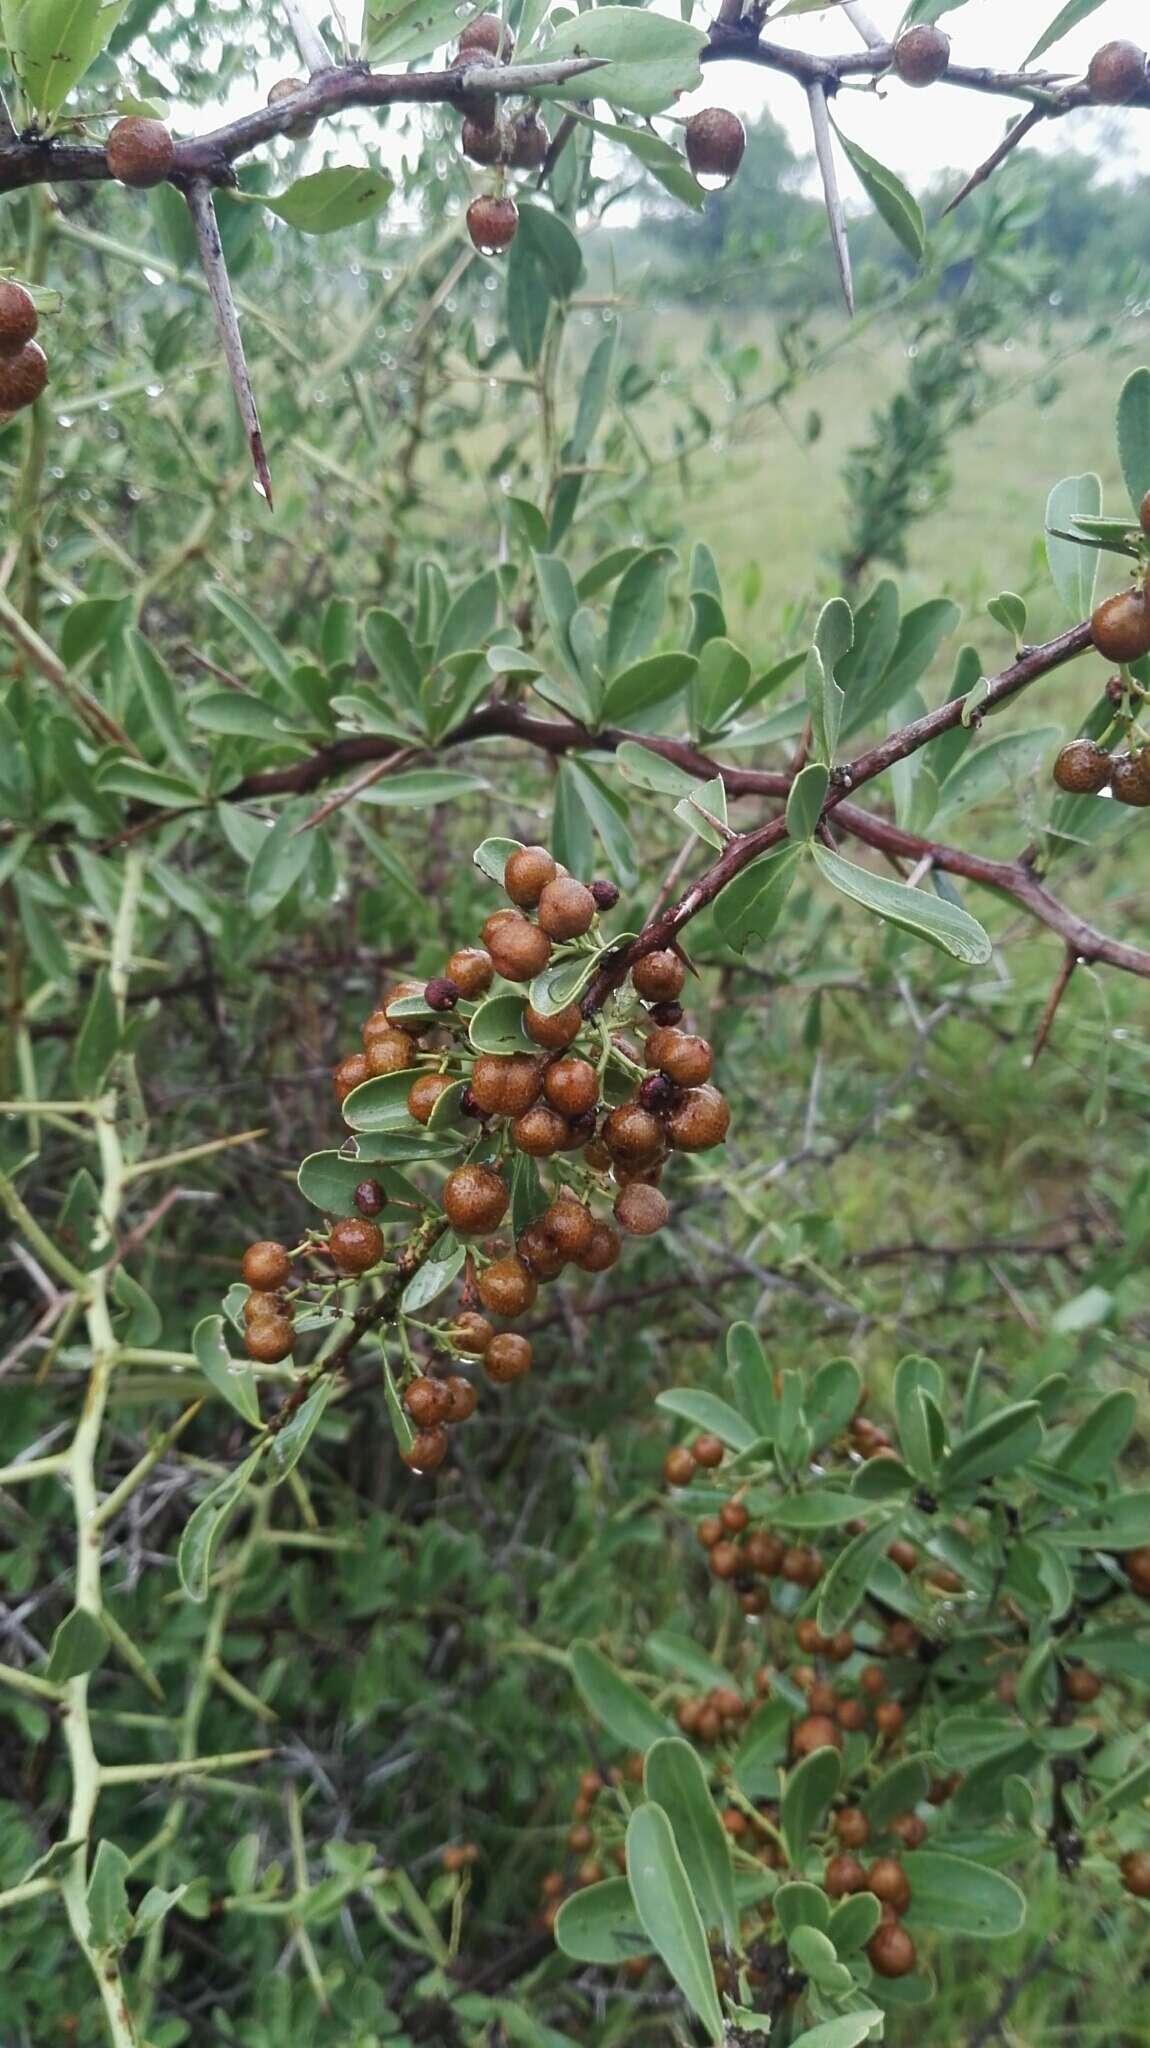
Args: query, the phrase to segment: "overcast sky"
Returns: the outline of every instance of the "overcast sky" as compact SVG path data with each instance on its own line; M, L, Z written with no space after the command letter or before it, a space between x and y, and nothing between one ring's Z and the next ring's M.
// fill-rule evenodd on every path
M850 137L918 185L940 166L971 168L994 147L1017 103L941 85L917 91L892 81L880 91L842 91L835 116ZM1063 0L970 0L939 24L951 34L954 61L1003 69L1016 68L1058 13ZM703 89L689 105L724 103L750 119L765 106L785 125L797 149L810 151L810 135L804 96L791 79L735 62L707 68ZM1150 116L1144 111L1085 110L1054 126L1033 145L1056 151L1072 139L1079 146L1113 149L1115 175L1150 168ZM1105 41L1123 37L1150 44L1150 7L1145 0L1108 0L1089 19L1066 35L1040 62L1042 67L1082 75L1094 50ZM775 40L828 54L859 46L857 35L836 11L781 21L768 32ZM868 13L879 28L893 34L904 12L904 0L866 0Z

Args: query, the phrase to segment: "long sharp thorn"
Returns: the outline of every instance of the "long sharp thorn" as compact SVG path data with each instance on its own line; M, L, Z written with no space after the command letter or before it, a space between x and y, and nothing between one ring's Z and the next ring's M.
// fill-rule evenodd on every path
M210 184L201 178L191 181L185 194L197 241L198 249L231 382L247 437L258 486L271 509L273 503L271 482L256 404L245 356L236 307L222 250Z
M1042 108L1034 106L1014 125L992 153L969 177L943 210L943 217L954 211L970 193L982 185L1046 114Z
M825 88L819 82L812 82L807 88L815 149L824 190L825 203L838 270L848 312L853 316L855 309L854 293L845 217L839 189Z

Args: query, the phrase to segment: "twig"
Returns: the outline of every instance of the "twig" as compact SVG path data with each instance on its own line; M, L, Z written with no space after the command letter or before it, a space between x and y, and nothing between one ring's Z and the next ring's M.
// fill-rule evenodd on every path
M989 2043L1001 2036L1003 2024L1020 1994L1036 1978L1043 1973L1053 1959L1056 1945L1055 1938L1050 1935L1040 1946L1022 1969L1007 1981L992 2012L970 2037L966 2048L988 2048Z
M1024 116L1014 124L990 155L968 178L943 210L943 217L953 212L967 196L988 180L994 171L1025 138L1038 123L1047 118L1046 110L1038 106L1032 106Z
M1077 953L1068 947L1044 1009L1027 1064L1033 1067L1043 1051L1060 1004L1079 961Z
M810 82L807 89L815 150L823 186L827 214L836 261L848 312L853 315L855 308L852 274L845 218L839 189L825 87L820 82Z
M309 815L293 832L293 837L318 826L331 815L371 786L418 756L420 749L410 746L377 763L332 796Z
M214 312L216 324L237 403L245 429L258 487L271 509L273 501L271 483L254 394L246 362L238 318L219 235L211 187L206 180L196 178L188 184L185 195Z

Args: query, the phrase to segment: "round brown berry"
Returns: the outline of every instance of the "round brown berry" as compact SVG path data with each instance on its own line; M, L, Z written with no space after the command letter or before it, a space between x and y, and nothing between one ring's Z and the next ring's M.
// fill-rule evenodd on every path
M413 1422L420 1427L431 1426L448 1420L451 1406L451 1397L446 1383L420 1374L408 1384L403 1394L403 1403Z
M716 1469L722 1464L725 1454L725 1447L719 1437L710 1433L704 1433L697 1437L691 1445L691 1453L696 1465L703 1469L710 1470Z
M784 1551L781 1563L781 1575L790 1582L810 1588L819 1582L822 1572L822 1561L819 1553L801 1546L794 1546Z
M450 1404L445 1420L451 1423L466 1421L474 1413L478 1402L477 1392L471 1382L461 1375L449 1375L443 1383L447 1390Z
M523 1026L528 1036L547 1050L563 1050L575 1040L583 1024L582 1014L577 1004L571 1004L553 1015L543 1015L528 1004L523 1015Z
M621 1230L631 1235L644 1236L654 1234L665 1226L669 1213L668 1203L658 1188L634 1181L621 1189L614 1203L614 1216Z
M548 1157L565 1148L568 1136L568 1128L565 1120L558 1112L544 1104L537 1104L512 1120L510 1128L511 1139L516 1149L532 1157Z
M540 1220L541 1227L553 1241L565 1259L577 1259L590 1248L596 1226L589 1210L573 1196L561 1195L546 1210Z
M666 1119L667 1135L673 1150L698 1151L713 1148L724 1141L729 1127L730 1117L729 1106L720 1092L708 1083L700 1087L687 1090L669 1112Z
M20 284L8 279L0 279L0 356L7 358L18 355L35 336L38 324L38 314L32 297Z
M415 1059L414 1040L403 1031L391 1027L373 1036L365 1049L365 1055L369 1076L373 1078L388 1075L412 1067Z
M652 1023L659 1027L676 1028L682 1023L684 1013L681 1004L675 1001L655 1003L650 1010Z
M860 1863L851 1855L843 1854L831 1858L825 1869L824 1888L829 1898L838 1899L866 1890L866 1874Z
M122 184L129 184L140 190L151 184L163 184L174 159L174 143L162 121L151 121L142 115L127 115L123 121L118 121L104 144L104 156L111 174Z
M575 1257L574 1262L583 1272L598 1273L608 1270L617 1263L620 1253L620 1241L618 1235L610 1225L600 1221L595 1221L587 1250Z
M1063 1684L1066 1695L1077 1704L1090 1704L1097 1698L1101 1690L1101 1681L1096 1674L1083 1666L1072 1666L1063 1674Z
M546 1281L556 1278L562 1270L565 1260L562 1252L540 1223L536 1222L527 1226L516 1239L516 1252L538 1281Z
M494 1314L511 1319L525 1312L535 1301L537 1290L536 1281L524 1263L516 1256L509 1255L493 1262L482 1270L477 1283L479 1295L484 1307Z
M406 980L391 987L383 997L380 1008L384 1017L392 1027L415 1033L419 1028L418 1022L413 1018L392 1017L391 1013L394 1006L404 1001L423 998L425 984L420 981Z
M712 1575L724 1581L733 1578L740 1569L742 1562L740 1550L733 1542L721 1540L709 1550L708 1561Z
M599 1081L595 1067L589 1062L577 1057L568 1057L555 1062L546 1068L543 1079L543 1093L548 1103L565 1117L581 1116L594 1109L598 1101Z
M246 1248L241 1264L242 1277L249 1288L271 1292L285 1285L290 1278L291 1262L286 1247L275 1241L256 1241Z
M882 1857L873 1862L866 1873L866 1886L881 1902L889 1904L900 1914L906 1911L911 1899L911 1886L905 1871L900 1863L892 1857Z
M447 1845L441 1853L441 1865L444 1871L450 1874L456 1874L473 1865L478 1859L478 1847L472 1843Z
M266 96L266 104L273 106L295 98L305 89L305 81L295 78L285 77L273 83ZM284 132L290 140L306 140L314 131L315 121L308 117L302 117L286 125Z
M256 1361L267 1364L279 1363L290 1355L294 1341L293 1323L287 1316L263 1316L248 1325L245 1334L245 1348L249 1357Z
M484 1371L491 1381L498 1384L508 1383L529 1371L532 1360L532 1348L528 1339L514 1332L502 1332L494 1337L484 1357Z
M1104 658L1120 664L1127 664L1138 660L1150 651L1150 608L1141 592L1125 590L1105 600L1096 607L1091 618L1091 633L1095 647Z
M472 1310L464 1310L456 1315L448 1333L456 1349L467 1356L482 1357L494 1335L493 1327L487 1318Z
M369 1220L356 1216L341 1219L333 1226L329 1236L329 1250L339 1271L348 1274L359 1274L376 1265L383 1255L384 1245L382 1234L377 1225Z
M738 170L745 150L746 136L742 122L733 112L722 108L708 108L693 114L686 123L684 140L689 167L696 180L708 190L720 189L729 183Z
M490 986L494 971L490 956L483 947L466 947L458 950L451 955L445 966L445 974L458 989L462 998L472 1000L484 994Z
M820 1654L824 1649L826 1640L814 1619L805 1618L796 1623L795 1638L797 1646L806 1656Z
M918 1554L913 1544L903 1539L896 1539L888 1548L887 1556L906 1574L914 1573L918 1562Z
M685 981L685 969L682 961L674 951L666 949L650 952L639 960L631 971L631 978L636 992L647 1001L660 1002L676 999Z
M486 941L496 972L505 979L514 982L529 982L545 968L550 957L551 943L546 933L522 915L515 914L490 934Z
M541 1082L541 1070L538 1061L529 1054L483 1055L474 1062L470 1085L478 1106L484 1114L517 1115L529 1108L538 1098Z
M663 1027L652 1032L644 1044L644 1058L647 1065L656 1069L678 1087L687 1088L698 1087L708 1081L712 1065L712 1051L708 1042L700 1036Z
M720 1512L720 1518L723 1528L732 1535L741 1534L747 1527L749 1520L749 1512L744 1503L736 1499L725 1503Z
M489 1166L471 1163L458 1167L449 1174L444 1186L442 1199L445 1212L453 1228L464 1236L486 1234L495 1230L506 1212L509 1196L507 1187L499 1173Z
M364 1052L357 1052L342 1059L332 1072L332 1079L337 1101L341 1104L352 1090L371 1077Z
M509 163L514 170L531 172L540 169L546 160L551 140L549 128L530 111L518 119L513 126Z
M830 1747L840 1751L842 1747L842 1735L835 1722L826 1714L812 1714L807 1716L794 1727L791 1739L792 1751L796 1758L803 1758L818 1749Z
M1130 1851L1122 1857L1119 1866L1124 1887L1128 1894L1139 1899L1150 1899L1150 1850Z
M1057 786L1069 793L1085 793L1096 794L1105 788L1110 778L1111 763L1109 755L1091 739L1079 738L1069 743L1061 749L1054 762L1053 775Z
M809 1689L808 1702L812 1713L821 1716L836 1716L839 1703L835 1690L827 1681L816 1679Z
M882 1667L874 1663L869 1663L861 1669L858 1682L862 1691L871 1697L880 1697L885 1690L886 1676Z
M406 1098L408 1112L419 1124L426 1126L437 1101L452 1085L450 1078L442 1074L422 1073L411 1085Z
M171 136L162 122L146 117L130 116L117 121L106 138L105 155L110 176L126 186L141 189L158 185L165 181L172 169L174 148Z
M1133 98L1146 84L1147 53L1129 40L1115 40L1103 45L1094 54L1087 70L1087 82L1092 99L1099 104L1121 105Z
M1135 755L1119 755L1113 758L1110 768L1110 783L1114 799L1120 803L1134 807L1145 807L1150 804L1150 747Z
M748 1565L756 1572L764 1576L773 1577L778 1573L784 1554L784 1546L773 1533L765 1531L753 1531L746 1541L745 1554Z
M507 61L510 57L513 45L510 33L504 26L498 16L491 14L481 14L469 21L459 34L457 49L460 55L480 50Z
M356 1186L353 1198L355 1208L359 1214L369 1217L378 1216L383 1210L386 1200L384 1190L379 1182L373 1179L365 1179Z
M492 167L507 160L512 146L512 135L506 124L497 118L493 123L470 117L463 121L460 138L463 154L471 161L483 167Z
M556 862L546 848L538 845L519 847L509 858L504 869L503 883L506 893L516 905L523 909L535 909L546 887L555 880L558 871Z
M434 976L426 983L423 992L424 999L427 1005L433 1012L444 1013L453 1009L459 1001L461 992L457 985L447 976Z
M724 1532L723 1525L718 1516L710 1515L702 1518L696 1527L696 1537L702 1548L709 1549L722 1539Z
M273 1318L291 1320L292 1308L280 1293L255 1290L246 1295L242 1312L245 1326L250 1326L256 1322Z
M917 1655L921 1645L921 1639L918 1631L910 1621L900 1619L891 1623L886 1630L886 1644L893 1655L907 1657L912 1657Z
M927 1837L927 1828L925 1822L914 1812L897 1816L891 1824L891 1830L898 1838L906 1849L912 1851L922 1846Z
M904 1715L902 1706L895 1700L886 1699L879 1701L875 1709L875 1725L879 1732L889 1739L899 1733L903 1725Z
M890 1979L905 1976L915 1968L916 1950L910 1934L896 1921L881 1924L867 1945L866 1954L877 1975Z
M446 1454L448 1441L446 1430L441 1425L417 1430L409 1447L401 1453L402 1460L407 1467L420 1475L432 1472L441 1465Z
M561 876L549 881L539 897L537 915L541 927L553 940L566 941L585 935L596 915L595 901L590 889L570 876Z
M844 1807L834 1817L834 1829L839 1842L845 1849L854 1849L864 1846L869 1836L869 1824L864 1813L857 1807Z
M15 353L0 357L0 413L14 413L29 406L41 395L48 381L47 359L42 348L34 341L28 341Z
M723 1732L723 1724L722 1717L714 1706L705 1704L699 1712L696 1732L701 1741L708 1744L719 1740Z
M466 223L472 244L481 255L497 255L506 250L514 239L518 226L518 209L514 199L487 194L474 199L467 210Z
M1122 1560L1123 1568L1132 1590L1143 1598L1150 1598L1150 1545L1139 1547L1125 1554Z
M854 1650L853 1638L848 1630L843 1629L837 1632L828 1642L826 1652L835 1663L844 1663L849 1660Z
M926 87L938 81L948 69L950 58L950 38L934 25L920 24L906 30L895 42L893 53L893 69L902 81L913 87Z
M603 1129L603 1139L614 1158L635 1162L647 1161L662 1150L664 1142L663 1128L658 1118L634 1101L619 1106L610 1112Z
M695 1461L690 1450L685 1446L678 1446L673 1448L666 1454L663 1465L663 1473L668 1484L677 1487L684 1487L692 1481L696 1468Z

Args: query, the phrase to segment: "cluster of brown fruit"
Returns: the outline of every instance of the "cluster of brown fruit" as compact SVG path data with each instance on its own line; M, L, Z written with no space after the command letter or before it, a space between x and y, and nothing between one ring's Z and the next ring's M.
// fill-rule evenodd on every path
M7 417L30 405L40 396L48 381L48 365L45 352L34 338L38 327L38 313L30 293L15 280L1 279L0 284L0 416Z
M246 1247L241 1263L241 1274L250 1291L244 1305L245 1347L250 1358L262 1363L277 1363L290 1356L294 1341L294 1298L287 1291L291 1280L292 1254L278 1241L259 1240ZM338 1275L345 1278L358 1277L380 1262L385 1246L378 1226L362 1213L337 1220L328 1233L326 1248ZM376 1182L368 1182L357 1188L357 1198L376 1200L382 1206L382 1194Z
M1053 770L1054 780L1059 788L1070 794L1099 794L1108 787L1116 801L1135 807L1150 807L1150 747L1113 755L1092 739L1081 737L1066 744L1057 755Z
M555 947L580 948L619 895L614 883L574 879L542 846L520 846L507 859L502 880L512 905L486 918L479 944L459 948L427 983L404 982L390 990L362 1027L362 1048L341 1059L332 1075L338 1102L370 1079L412 1071L406 1106L416 1124L428 1126L443 1095L463 1082L458 1113L478 1122L486 1158L468 1160L449 1172L440 1199L455 1234L472 1242L460 1311L443 1334L448 1350L482 1362L488 1380L503 1385L525 1374L533 1363L531 1341L488 1320L515 1321L533 1306L539 1285L556 1278L567 1264L590 1274L608 1270L620 1256L620 1233L643 1237L661 1230L670 1212L658 1181L672 1152L705 1150L723 1142L729 1125L729 1106L709 1081L713 1052L705 1039L681 1028L684 963L673 950L653 951L638 961L629 976L642 1047L608 1035L593 1059L578 1049L589 1024L577 1003L546 1013L525 1002L521 1024L538 1052L475 1053L468 1036L468 1019L497 977L522 988L550 965ZM507 1246L487 1255L476 1242L500 1231L512 1202L505 1164L518 1153L539 1161L563 1155L570 1163L557 1177L554 1192ZM421 1373L403 1396L418 1437L406 1456L415 1470L434 1471L446 1452L445 1423L465 1417L437 1391L450 1384ZM612 1196L612 1222L595 1216L590 1202L604 1193ZM360 1212L375 1183L365 1183L355 1194ZM612 1094L628 1091L623 1101L604 1099L608 1068Z
M637 1786L642 1784L644 1767L642 1755L632 1753L623 1766L612 1766L605 1775L592 1768L582 1771L570 1810L570 1822L565 1839L565 1866L547 1871L540 1883L539 1925L548 1933L553 1930L560 1904L572 1893L603 1881L609 1863L617 1872L626 1872L626 1856L621 1836L610 1846L596 1844L593 1822L599 1798L605 1787L621 1787L626 1781ZM636 1958L645 1970L648 1958Z
M550 134L534 106L510 120L495 94L472 90L465 101L460 146L470 161L496 172L496 190L476 196L467 210L466 223L473 245L481 254L498 255L508 249L516 234L520 220L515 200L503 191L503 175L506 170L529 172L542 170L550 147ZM513 50L512 37L497 15L483 13L469 22L460 34L452 67L473 72L509 63Z

